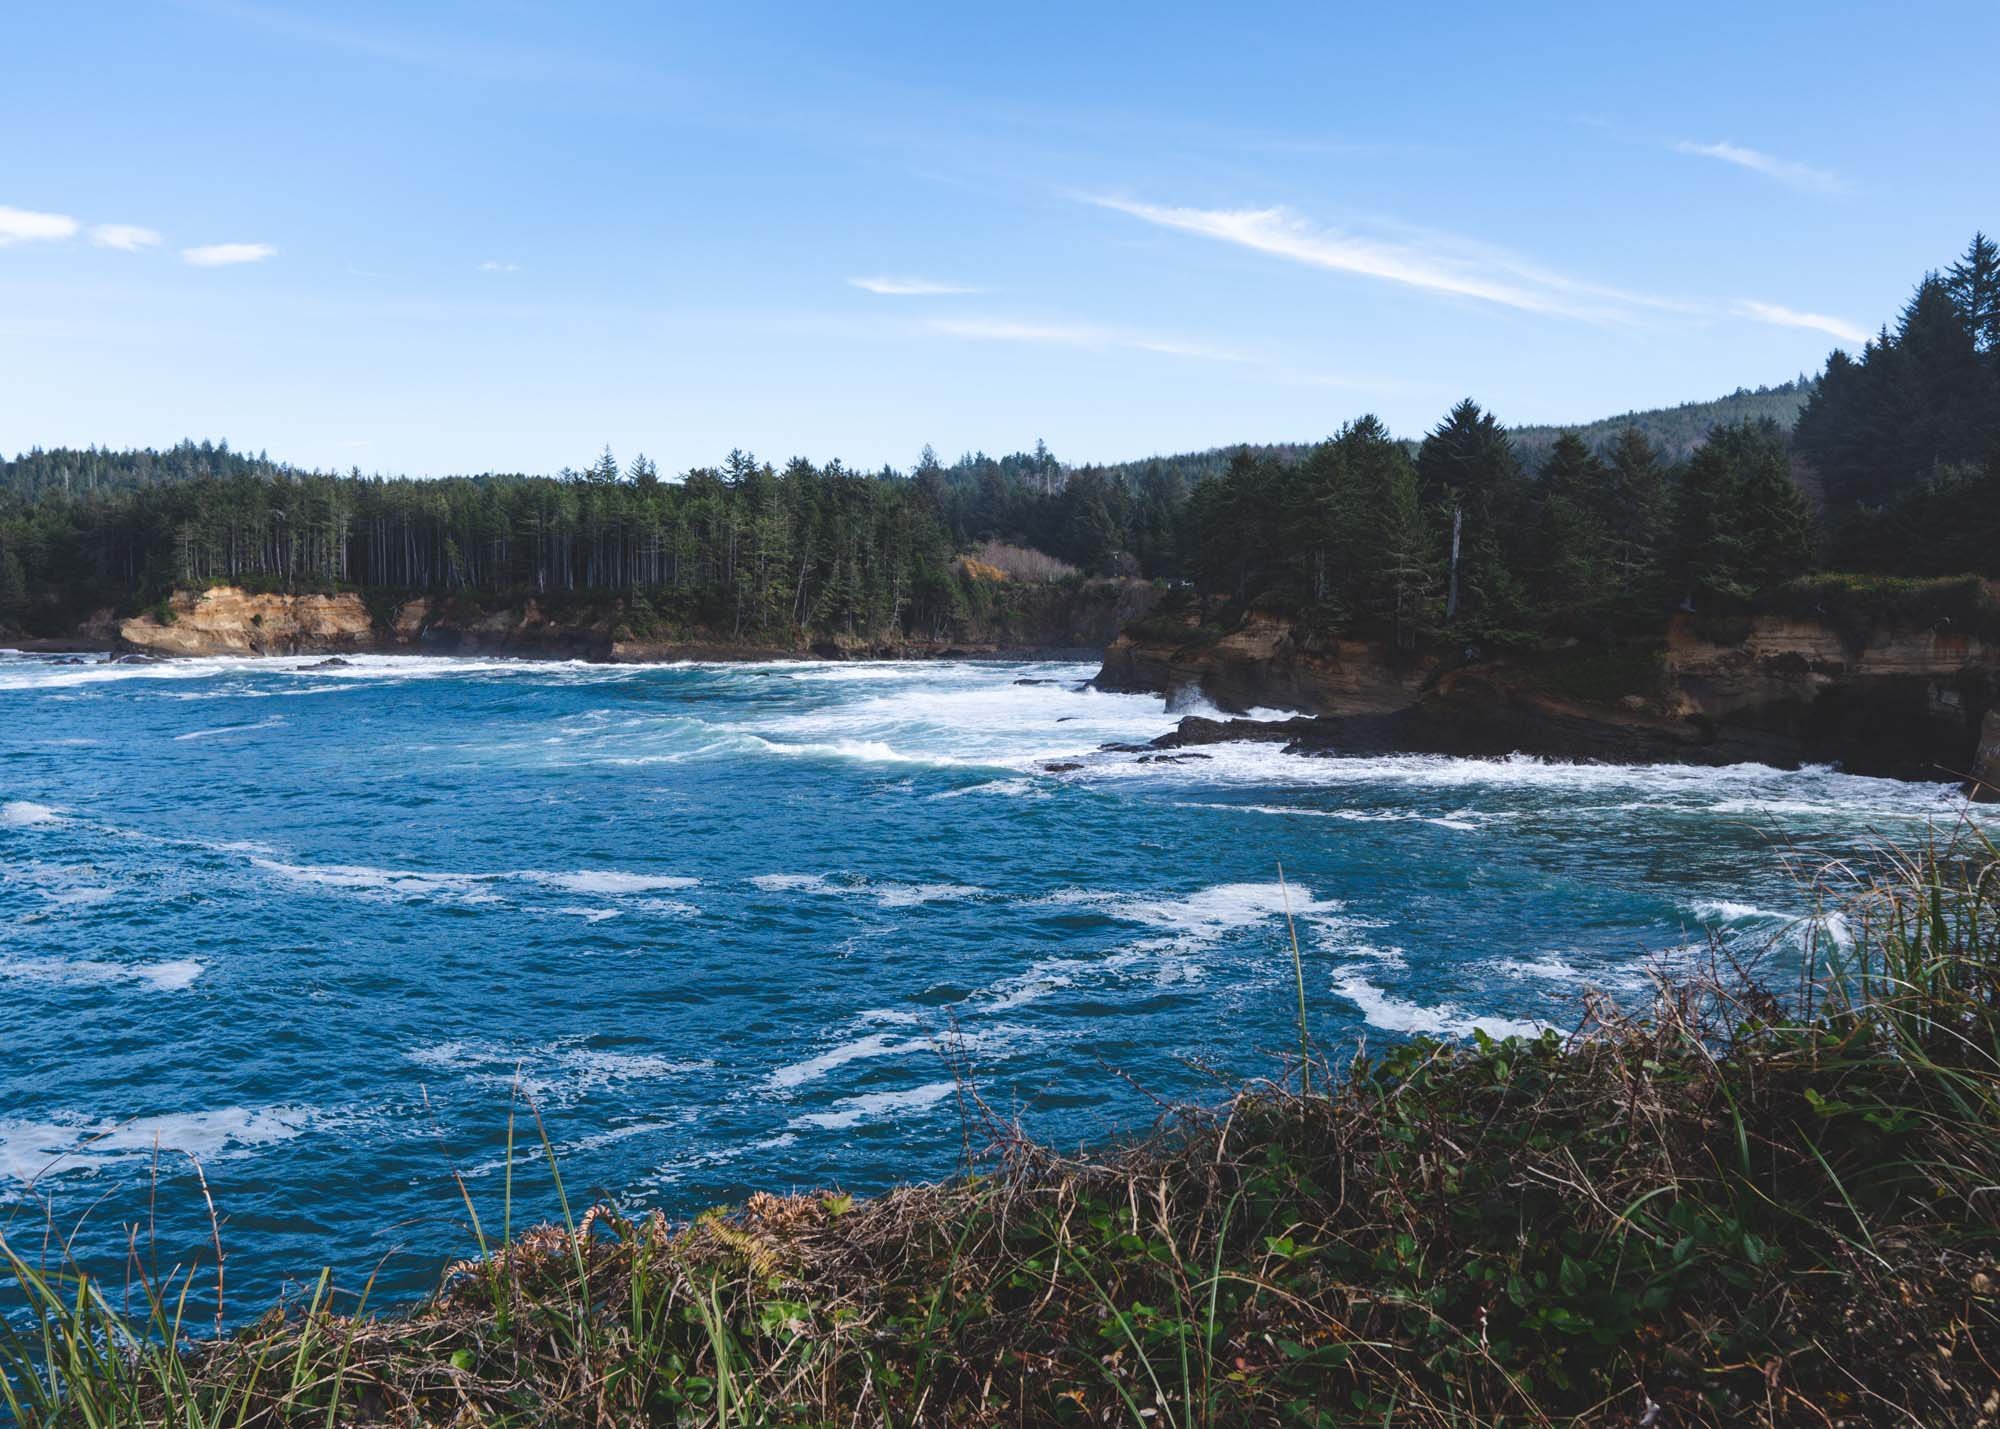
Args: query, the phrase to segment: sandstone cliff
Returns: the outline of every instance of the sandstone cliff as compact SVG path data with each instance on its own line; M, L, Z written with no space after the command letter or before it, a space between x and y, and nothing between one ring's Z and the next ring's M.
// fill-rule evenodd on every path
M378 638L369 611L357 595L256 595L231 587L215 587L198 594L179 594L166 604L167 622L150 613L119 622L118 637L125 645L148 653L173 656L230 654L234 655L347 651L374 648Z

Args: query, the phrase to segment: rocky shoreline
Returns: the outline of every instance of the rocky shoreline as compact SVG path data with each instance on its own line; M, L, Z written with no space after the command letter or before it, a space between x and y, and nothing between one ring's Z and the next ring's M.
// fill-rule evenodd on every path
M1838 763L1851 772L1930 780L1977 778L2000 784L2000 645L1972 633L1880 622L1859 631L1792 615L1753 615L1710 629L1678 614L1655 649L1613 658L1561 651L1534 656L1489 656L1477 651L1414 650L1314 633L1283 613L1252 610L1235 628L1219 635L1189 624L1184 635L1152 621L1112 642L1096 682L1101 689L1159 692L1170 707L1195 697L1235 716L1260 708L1300 710L1301 717L1279 723L1191 718L1155 745L1167 750L1242 738L1282 741L1293 753L1429 753L1484 757L1519 752L1564 759L1638 763Z

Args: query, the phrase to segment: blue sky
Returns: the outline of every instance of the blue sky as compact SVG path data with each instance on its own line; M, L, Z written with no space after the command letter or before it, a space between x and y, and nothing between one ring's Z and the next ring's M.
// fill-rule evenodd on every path
M1787 379L1891 317L1918 276L2000 222L2000 146L1992 141L1991 57L2000 50L2000 6L1960 5L1557 6L729 4L307 4L302 0L9 5L0 20L0 451L61 444L159 445L203 435L310 465L434 474L583 464L604 444L678 471L729 451L908 466L926 441L946 456L1048 444L1072 462L1249 441L1313 439L1366 410L1414 436L1469 393L1511 422L1579 420Z

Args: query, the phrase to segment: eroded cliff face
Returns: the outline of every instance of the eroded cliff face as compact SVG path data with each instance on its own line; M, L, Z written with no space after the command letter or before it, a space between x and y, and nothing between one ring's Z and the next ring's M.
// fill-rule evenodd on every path
M1405 707L1417 699L1442 666L1435 654L1400 652L1383 643L1348 640L1301 630L1291 616L1253 609L1239 627L1209 642L1190 644L1198 632L1190 617L1182 637L1121 633L1107 647L1097 686L1109 690L1162 692L1171 708L1196 694L1226 711L1241 712L1262 706L1320 714L1382 713Z
M1858 634L1792 616L1756 616L1730 630L1702 632L1684 615L1669 625L1662 686L1671 714L1718 728L1754 731L1795 743L1806 757L1836 759L1856 771L1963 777L1970 770L1983 718L2000 702L2000 647L1974 634L1943 628L1912 628L1883 624Z
M830 658L919 658L966 654L1099 650L1126 624L1148 613L1159 592L1146 581L1106 580L1074 585L1009 584L986 593L979 611L926 639L896 633L839 635L813 641L800 631L773 639L694 631L680 637L637 638L625 627L621 605L615 602L551 609L532 599L493 610L468 601L420 596L386 606L354 594L254 594L231 586L177 594L167 603L171 619L162 622L151 612L78 634L158 656L242 655L378 652L515 655L633 662L787 656Z
M357 595L256 595L231 587L215 587L197 594L178 594L168 604L172 622L163 624L150 613L119 622L118 637L127 646L155 655L246 655L370 649L375 647L376 631L368 609Z
M1104 688L1158 691L1173 705L1191 691L1236 714L1261 705L1325 717L1311 740L1315 747L1469 754L1528 752L1568 758L1716 763L1834 761L1855 772L1935 779L1964 778L1984 755L1979 730L1986 719L1995 785L2000 785L2000 730L1987 712L2000 710L2000 647L1970 633L1882 625L1858 634L1793 616L1755 616L1703 628L1681 615L1669 625L1660 657L1624 687L1586 699L1564 693L1564 656L1481 658L1477 652L1399 652L1387 645L1306 634L1286 615L1254 611L1235 631L1204 641L1196 629L1123 634L1108 650L1099 682Z

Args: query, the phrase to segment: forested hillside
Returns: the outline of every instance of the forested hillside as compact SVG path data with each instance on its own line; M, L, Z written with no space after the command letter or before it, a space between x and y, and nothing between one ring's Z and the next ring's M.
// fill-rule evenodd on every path
M1672 461L1686 461L1716 427L1770 419L1783 431L1790 431L1816 387L1816 380L1802 375L1789 382L1753 389L1741 388L1725 397L1708 401L1691 401L1672 407L1630 412L1572 427L1546 425L1509 427L1508 435L1523 460L1539 465L1561 436L1571 432L1601 456L1628 431L1637 430L1660 455Z
M732 631L948 632L971 594L957 554L989 539L1042 550L1088 573L1187 579L1210 597L1286 599L1326 622L1415 640L1444 631L1499 640L1655 627L1668 610L1737 605L1816 567L1900 575L2000 572L2000 255L1979 236L1947 273L1926 275L1898 321L1858 355L1832 354L1824 377L1562 431L1511 430L1468 398L1413 448L1364 415L1313 447L1271 446L1073 470L1047 451L942 462L927 448L911 471L865 473L795 458L781 468L736 451L723 464L667 479L642 455L622 464L612 453L552 477L497 473L426 481L305 471L202 442L155 451L37 450L0 465L0 627L60 631L99 606L130 610L178 589L220 582L289 589L348 587L500 597L591 595L619 600L633 616ZM1817 510L1798 480L1807 473L1825 493Z

